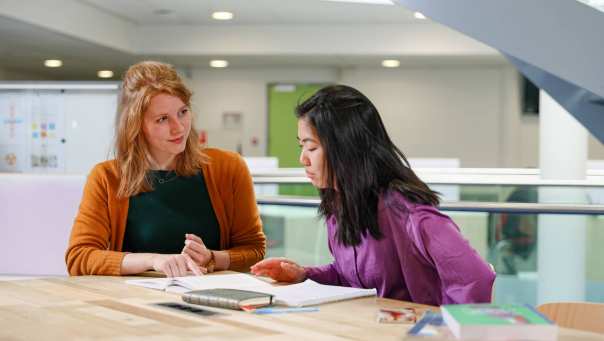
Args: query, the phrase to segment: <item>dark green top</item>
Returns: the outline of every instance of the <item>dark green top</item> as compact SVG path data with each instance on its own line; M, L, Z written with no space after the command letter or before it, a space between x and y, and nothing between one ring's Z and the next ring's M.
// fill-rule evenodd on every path
M194 176L188 177L177 176L174 171L150 171L150 176L153 181L153 191L140 194L130 197L126 227L122 249L126 252L136 252L174 254L182 252L186 233L191 233L201 237L208 249L219 250L220 240L220 228L209 196L204 178L201 172Z

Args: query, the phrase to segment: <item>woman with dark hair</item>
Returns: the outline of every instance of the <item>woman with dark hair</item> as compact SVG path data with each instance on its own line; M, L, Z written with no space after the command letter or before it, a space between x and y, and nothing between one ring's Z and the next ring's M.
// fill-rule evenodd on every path
M303 267L286 258L273 258L262 261L250 268L254 274L268 276L278 281L299 282L308 278L324 284L369 288L376 288L379 296L434 305L457 303L489 302L495 274L463 237L454 222L436 208L439 202L437 194L421 181L411 169L404 155L392 142L374 105L362 93L348 86L336 85L325 87L297 107L298 127L298 138L301 149L300 161L313 185L320 190L321 201L319 212L327 220L328 244L335 261L331 264L315 267Z

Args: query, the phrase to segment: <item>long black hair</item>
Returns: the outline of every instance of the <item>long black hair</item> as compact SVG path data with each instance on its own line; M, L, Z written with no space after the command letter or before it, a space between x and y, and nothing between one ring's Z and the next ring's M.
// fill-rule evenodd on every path
M436 206L439 202L438 193L431 190L411 169L405 156L393 143L387 133L378 111L369 99L356 89L342 85L331 85L321 89L308 99L297 106L295 113L298 119L306 119L316 131L324 152L326 164L327 187L320 190L321 201L319 212L325 218L335 214L338 224L336 238L346 246L357 246L361 241L361 237L370 233L373 238L378 239L382 237L378 224L378 202L380 194L391 187L397 189L411 202Z

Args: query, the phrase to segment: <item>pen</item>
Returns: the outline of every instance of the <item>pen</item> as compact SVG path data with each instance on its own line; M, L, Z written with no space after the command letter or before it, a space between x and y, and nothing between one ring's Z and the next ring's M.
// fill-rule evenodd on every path
M285 313L306 312L314 312L319 311L319 308L315 307L288 307L286 308L261 308L253 310L254 315L255 314L274 314Z

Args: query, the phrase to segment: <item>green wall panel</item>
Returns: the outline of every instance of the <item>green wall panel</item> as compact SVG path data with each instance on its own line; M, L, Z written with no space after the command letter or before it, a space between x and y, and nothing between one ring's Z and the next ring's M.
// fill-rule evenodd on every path
M278 157L279 161L279 167L284 168L296 168L301 167L299 160L300 149L297 142L297 120L294 114L295 107L325 85L323 84L269 84L268 89L268 132L268 155ZM310 185L280 185L279 192L280 195L306 195L315 196L319 193Z

